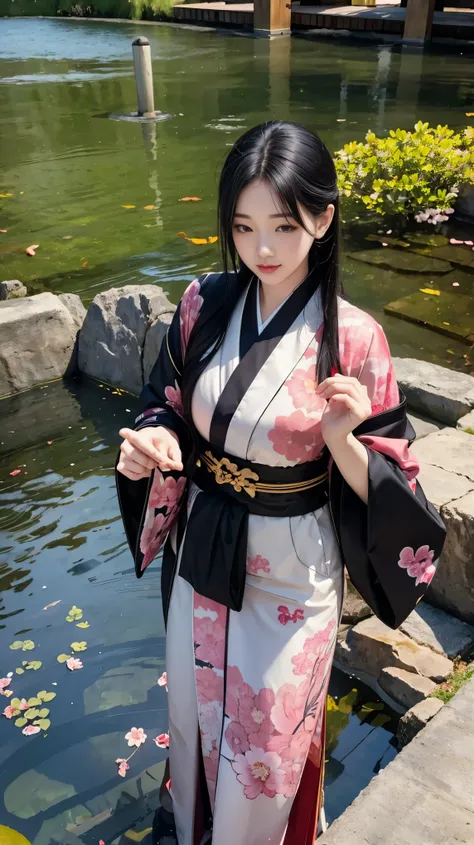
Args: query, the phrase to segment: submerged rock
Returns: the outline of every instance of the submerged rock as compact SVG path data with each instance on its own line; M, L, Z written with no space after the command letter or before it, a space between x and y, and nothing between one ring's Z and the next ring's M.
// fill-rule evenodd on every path
M350 253L350 257L356 260L404 273L432 274L443 274L447 273L452 269L451 264L447 261L436 258L426 257L411 251L405 250L404 251L385 248L380 249L366 250Z
M8 280L6 281L0 282L0 301L4 301L9 299L22 298L27 296L27 287L18 280Z

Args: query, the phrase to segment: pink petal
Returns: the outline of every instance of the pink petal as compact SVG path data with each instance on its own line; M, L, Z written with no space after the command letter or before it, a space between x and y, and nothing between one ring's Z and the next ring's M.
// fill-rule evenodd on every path
M462 240L460 240L453 238L450 239L450 244L457 245L461 245L465 242Z
M6 687L10 685L11 681L11 677L8 677L4 678L0 678L0 689L4 689Z
M22 735L28 736L36 734L40 732L40 726L28 725L22 730Z
M72 671L82 669L83 665L81 661L77 658L71 657L66 661L66 665L68 669Z
M15 476L21 473L21 470L19 469L13 470L15 471L10 472L10 476Z
M162 733L157 737L153 739L153 740L159 748L169 748L169 735L166 733Z
M159 679L158 680L158 685L162 686L166 686L167 684L167 672L163 672Z

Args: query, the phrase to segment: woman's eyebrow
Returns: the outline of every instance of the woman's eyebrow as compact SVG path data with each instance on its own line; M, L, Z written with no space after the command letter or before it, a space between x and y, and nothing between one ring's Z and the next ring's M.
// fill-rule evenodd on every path
M280 218L287 219L289 215L282 214L278 213L279 214L273 214L269 215L269 219L273 219ZM235 217L239 217L247 219L252 219L251 216L243 213L236 212L234 216Z

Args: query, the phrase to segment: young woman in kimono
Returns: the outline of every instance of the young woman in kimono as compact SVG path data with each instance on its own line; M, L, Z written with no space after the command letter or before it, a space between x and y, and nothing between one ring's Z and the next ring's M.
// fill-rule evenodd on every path
M224 273L204 275L189 286L179 305L142 398L143 408L134 430L124 429L117 476L122 513L139 577L163 545L162 592L167 631L167 679L169 691L170 788L178 845L311 845L317 834L324 763L325 704L343 598L343 564L379 617L395 628L410 612L432 579L444 536L443 527L416 482L418 467L407 446L413 437L395 379L386 338L375 319L342 299L338 252L339 204L335 169L328 150L316 135L297 124L270 122L248 132L234 144L225 163L219 186L219 217Z

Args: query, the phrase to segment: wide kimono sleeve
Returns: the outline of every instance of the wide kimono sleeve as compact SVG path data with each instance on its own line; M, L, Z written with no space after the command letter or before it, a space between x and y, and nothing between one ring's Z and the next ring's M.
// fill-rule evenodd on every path
M423 596L434 575L445 538L445 528L440 516L427 500L417 479L419 467L409 448L415 434L406 416L406 401L397 386L386 338L380 326L373 322L370 340L357 373L346 369L367 387L372 406L372 416L354 431L354 435L367 447L369 460L368 467L369 482L368 503L364 503L345 481L333 462L330 474L330 499L334 522L345 564L352 582L377 616L390 627L395 629L403 622Z
M189 337L198 317L203 300L200 294L200 280L195 280L186 290L176 311L162 343L159 355L140 397L141 411L135 421L136 431L151 426L164 426L177 435L183 456L183 465L192 448L192 435L184 418L181 395L183 361ZM116 471L116 483L121 513L128 542L134 558L136 575L140 578L146 568L161 550L178 516L186 487L186 477L184 472L162 472L157 468L150 478L133 481Z

